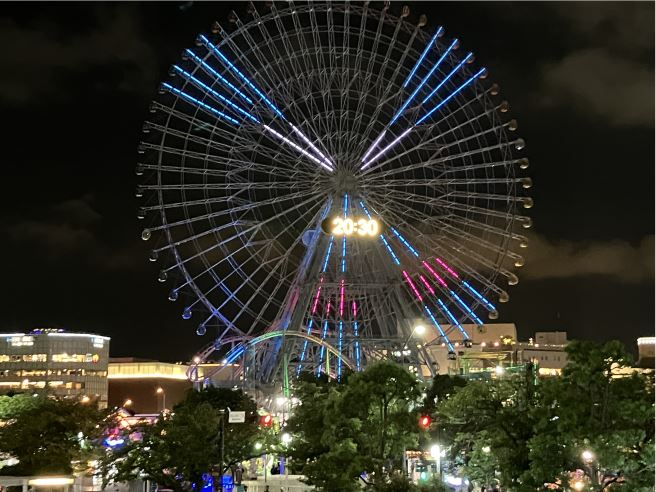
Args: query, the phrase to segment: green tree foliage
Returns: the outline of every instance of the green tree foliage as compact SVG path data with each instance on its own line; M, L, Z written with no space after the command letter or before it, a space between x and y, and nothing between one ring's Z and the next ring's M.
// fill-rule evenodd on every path
M654 489L654 387L652 379L638 374L622 377L612 377L620 367L630 365L630 359L620 342L611 342L601 345L590 342L572 342L567 349L569 361L561 378L545 381L541 389L541 403L536 413L535 436L529 444L531 449L531 467L526 479L538 484L554 482L567 485L567 471L578 469L585 472L592 490L604 491L611 485L633 491ZM591 463L585 463L581 455L584 450L592 451L594 458Z
M136 429L131 429L132 436L139 435L140 439L126 439L126 444L107 453L102 463L104 481L126 481L142 477L177 491L200 490L203 485L203 474L216 470L221 473L231 465L255 456L254 445L262 433L258 426L255 402L239 390L210 388L199 391L190 391L184 400L173 408L172 412L163 414L154 424L144 424ZM246 412L246 422L231 424L227 422L227 409ZM221 418L225 418L224 464L221 468Z
M416 446L419 431L417 418L420 387L416 379L404 369L393 363L383 362L368 367L364 372L349 375L341 385L324 381L302 381L294 392L303 401L290 420L288 428L295 436L290 454L310 484L327 491L360 490L359 477L366 471L368 487L382 487L390 483L390 472L400 468L404 448Z
M450 460L457 472L465 474L477 484L489 484L495 479L509 491L541 491L547 484L552 489L569 490L575 473L585 474L585 486L594 491L613 490L641 491L654 490L654 378L639 374L617 378L618 369L631 363L620 342L610 342L602 345L590 342L571 342L567 349L569 361L561 377L544 379L535 385L530 369L525 375L510 375L486 382L471 381L437 403L436 419L446 430L444 444L450 444ZM587 464L582 457L583 450L590 450L595 458Z
M459 470L472 478L478 483L490 485L493 479L497 479L508 488L518 486L518 479L529 466L528 455L528 441L532 436L532 410L534 406L534 398L531 378L515 376L491 381L473 381L455 391L453 395L439 404L437 415L438 421L447 428L447 435L453 436L451 451L451 461Z
M74 464L80 463L83 468L86 460L93 456L97 448L94 444L98 439L102 430L99 425L105 414L92 405L69 399L59 399L45 395L16 394L12 396L0 396L0 419L4 425L0 426L0 452L19 460L18 464L2 468L2 474L11 475L69 474L74 471Z

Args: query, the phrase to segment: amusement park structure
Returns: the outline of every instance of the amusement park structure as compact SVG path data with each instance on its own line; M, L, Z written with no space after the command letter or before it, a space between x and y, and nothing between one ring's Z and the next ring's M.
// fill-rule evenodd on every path
M466 346L471 337L463 325L478 326L498 316L498 304L508 302L507 285L518 284L514 270L525 263L518 251L528 246L521 230L531 227L531 219L520 212L534 204L525 194L532 181L524 175L529 160L521 155L525 142L516 136L517 122L508 117L509 105L467 48L441 26L429 27L426 16L413 17L408 7L365 3L285 3L248 6L197 39L170 71L144 125L137 173L144 178L136 193L144 198L138 216L147 221L141 239L153 242L151 260L162 262L158 281L171 283L169 299L180 304L181 315L193 325L205 346L194 359L188 376L198 380L197 365L212 359L240 365L239 381L252 388L287 390L292 379L304 371L340 379L347 370L361 371L368 363L400 353L420 378L432 376L440 369L428 344L440 344L455 358L454 337ZM418 325L427 331L419 344Z

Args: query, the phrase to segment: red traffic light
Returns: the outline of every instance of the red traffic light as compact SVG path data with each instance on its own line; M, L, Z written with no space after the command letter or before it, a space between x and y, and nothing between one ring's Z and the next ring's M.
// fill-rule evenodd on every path
M430 425L432 421L431 417L427 415L424 415L420 417L419 422L420 427L427 429Z
M260 417L260 425L264 427L271 427L271 426L273 422L273 417L269 414Z

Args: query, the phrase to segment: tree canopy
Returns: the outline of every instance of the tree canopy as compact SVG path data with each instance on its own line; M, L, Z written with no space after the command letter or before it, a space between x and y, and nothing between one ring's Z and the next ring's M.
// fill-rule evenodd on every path
M361 486L358 482L361 476L369 487L378 487L388 483L392 470L400 470L404 448L416 446L419 432L417 417L421 393L419 383L414 376L394 363L382 362L370 366L361 373L347 375L342 385L325 381L301 381L294 390L302 403L289 421L288 428L295 435L290 453L309 483L327 491L359 490Z
M139 439L125 439L125 445L108 452L102 462L104 481L126 481L139 477L146 478L177 491L201 490L205 482L204 475L216 470L220 475L231 465L258 455L253 444L266 432L259 429L255 402L241 391L209 387L199 391L190 390L185 399L174 407L170 413L165 413L153 424L143 423L136 429L131 429L131 433L138 433ZM227 408L233 411L246 411L245 423L227 423ZM226 418L224 425L225 429L223 466L221 466L221 418Z
M100 425L106 413L99 411L95 405L82 403L72 399L58 399L44 394L16 394L12 396L0 396L0 418L4 425L0 426L0 450L6 455L18 460L17 464L3 468L1 473L9 475L66 474L74 472L74 463L81 463L82 468L87 459L93 455L102 430Z

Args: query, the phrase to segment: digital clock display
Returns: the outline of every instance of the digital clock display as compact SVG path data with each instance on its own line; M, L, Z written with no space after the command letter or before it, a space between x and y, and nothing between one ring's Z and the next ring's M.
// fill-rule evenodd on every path
M381 227L379 222L373 218L363 217L336 217L325 219L322 223L322 228L325 233L337 236L348 236L375 237L381 233Z

